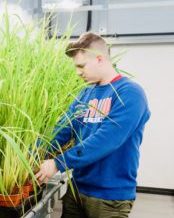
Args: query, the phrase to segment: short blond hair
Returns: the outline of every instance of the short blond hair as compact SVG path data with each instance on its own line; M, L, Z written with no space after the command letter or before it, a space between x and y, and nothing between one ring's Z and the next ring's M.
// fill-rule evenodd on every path
M76 56L76 54L80 51L85 52L85 50L90 48L93 47L99 47L97 46L98 44L100 48L106 52L109 53L108 50L107 45L105 41L100 35L91 32L87 32L83 34L78 38L79 39L73 42L70 42L67 47L65 52L67 56L72 57Z

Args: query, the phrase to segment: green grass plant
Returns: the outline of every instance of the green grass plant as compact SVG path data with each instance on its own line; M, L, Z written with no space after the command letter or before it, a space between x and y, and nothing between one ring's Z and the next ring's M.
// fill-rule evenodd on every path
M46 40L46 20L41 26L41 30L36 32L32 26L24 26L24 24L10 28L7 11L0 19L4 19L5 27L0 29L0 194L8 195L12 193L15 186L22 187L29 178L35 185L36 183L34 175L34 171L38 169L45 156L46 149L53 137L53 132L54 126L59 119L67 110L74 97L82 88L84 84L78 77L75 72L75 68L71 60L65 54L65 50L72 30L68 30L58 41L54 35L50 40ZM42 141L42 145L37 148L36 144L39 137ZM20 37L21 30L23 34Z

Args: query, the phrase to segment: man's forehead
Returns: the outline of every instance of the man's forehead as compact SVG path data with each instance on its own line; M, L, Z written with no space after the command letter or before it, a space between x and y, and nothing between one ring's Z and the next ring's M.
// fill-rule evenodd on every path
M87 58L85 53L79 52L78 52L73 59L75 63L76 64L80 64L86 62L86 58Z

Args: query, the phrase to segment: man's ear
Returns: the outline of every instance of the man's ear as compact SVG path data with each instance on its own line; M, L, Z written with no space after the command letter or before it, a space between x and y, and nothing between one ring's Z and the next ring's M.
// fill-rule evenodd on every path
M102 63L103 61L103 56L101 55L97 55L96 58L98 62L98 63Z

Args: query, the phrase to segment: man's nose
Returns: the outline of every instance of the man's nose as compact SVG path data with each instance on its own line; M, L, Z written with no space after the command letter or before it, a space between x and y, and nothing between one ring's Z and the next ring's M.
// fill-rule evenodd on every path
M81 70L77 69L77 73L80 77L81 75L82 77L83 73Z

